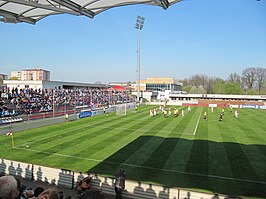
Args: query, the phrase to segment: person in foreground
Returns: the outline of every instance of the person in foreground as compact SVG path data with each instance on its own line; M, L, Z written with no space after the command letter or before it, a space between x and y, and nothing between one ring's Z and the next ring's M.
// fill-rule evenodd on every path
M116 199L122 199L122 192L125 188L126 172L122 169L120 169L116 175L116 177L114 185L115 185Z
M49 189L51 188L44 190L38 197L38 199L60 199L60 196L58 191L54 189Z
M4 176L0 177L0 199L16 199L19 195L19 185L17 180L12 176Z

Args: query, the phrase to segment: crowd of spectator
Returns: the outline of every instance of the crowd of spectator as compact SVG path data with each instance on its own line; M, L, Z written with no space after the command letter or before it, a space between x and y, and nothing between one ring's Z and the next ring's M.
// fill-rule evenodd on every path
M5 103L2 98L0 101L0 115L5 116L11 116L14 114L21 113L30 114L38 112L48 112L54 110L72 109L77 106L87 106L91 108L98 108L111 106L116 104L128 102L133 101L133 97L128 92L109 89L103 88L79 89L38 89L26 88L22 89L14 88L12 89L6 89L5 94L7 98ZM7 104L11 105L8 108Z
M64 192L58 190L54 188L48 188L46 189L42 187L36 187L34 190L22 184L20 180L10 175L0 174L0 199L105 199L105 198L104 194L100 191L91 189L84 192L83 194L73 198L72 196L65 196Z

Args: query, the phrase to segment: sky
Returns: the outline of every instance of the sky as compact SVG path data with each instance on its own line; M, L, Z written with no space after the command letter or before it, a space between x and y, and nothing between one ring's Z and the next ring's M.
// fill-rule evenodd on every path
M180 80L195 74L201 74L226 79L230 73L237 73L241 75L243 70L248 67L261 67L266 68L266 0L185 0L170 6L166 11L159 7L148 5L135 5L112 8L97 15L92 19L82 16L77 16L64 14L46 17L33 25L25 23L14 24L0 23L0 73L10 75L11 71L18 71L31 68L39 68L51 71L51 80L93 83L98 82L102 83L136 81L137 77L138 57L138 31L134 28L137 15L145 16L145 23L140 35L140 69L141 79L152 77L170 77Z

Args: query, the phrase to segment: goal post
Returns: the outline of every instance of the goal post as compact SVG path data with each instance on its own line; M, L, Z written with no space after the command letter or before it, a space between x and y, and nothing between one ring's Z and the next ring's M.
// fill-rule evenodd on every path
M134 102L130 102L132 103L128 103L120 104L116 105L116 115L126 115L128 113L133 113L135 109L136 105L136 103Z
M126 104L119 104L117 105L116 106L116 115L126 115Z

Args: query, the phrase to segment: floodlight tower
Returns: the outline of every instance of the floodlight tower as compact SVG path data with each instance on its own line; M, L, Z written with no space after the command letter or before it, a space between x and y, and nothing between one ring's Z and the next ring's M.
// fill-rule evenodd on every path
M142 16L137 16L136 24L135 27L138 31L138 71L137 69L138 73L137 89L137 100L140 101L140 32L144 26L144 22L145 18Z

